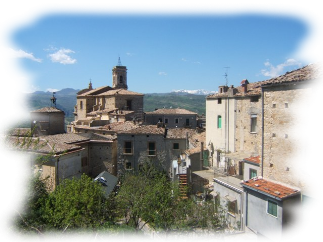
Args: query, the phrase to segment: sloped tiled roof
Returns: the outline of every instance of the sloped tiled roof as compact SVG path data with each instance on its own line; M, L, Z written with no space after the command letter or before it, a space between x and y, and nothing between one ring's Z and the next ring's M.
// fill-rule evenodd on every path
M43 107L43 108L36 110L31 111L31 113L63 113L65 112L61 110L56 108L57 107Z
M278 200L282 200L295 195L299 194L300 192L299 190L282 185L274 182L263 179L258 177L259 178L254 178L244 182L241 184L246 188L248 188L256 191L261 193L275 198Z
M155 125L142 125L140 126L139 126L130 130L125 131L121 131L117 133L120 134L139 134L156 135L163 135L165 132L165 128L159 127L158 127Z
M260 156L259 155L257 156L252 156L248 158L244 158L244 162L245 161L249 163L252 163L258 165L260 165Z
M100 96L107 96L124 95L132 95L143 96L143 94L131 91L124 89L111 89L113 90L109 90L105 92L98 94Z
M103 126L99 128L99 129L115 131L116 132L122 131L126 131L130 130L139 126L140 125L133 123L135 122L130 121L127 121L123 122L116 122L106 125Z
M109 86L103 86L98 88L97 88L81 93L78 95L77 95L78 97L92 95L97 95L107 91L113 88Z
M161 114L165 115L169 114L167 115L178 114L178 115L185 114L190 114L194 115L198 114L185 109L176 108L174 109L158 109L152 112L146 112L146 114Z
M274 78L261 82L261 86L265 86L281 84L291 83L308 81L317 79L318 78L320 74L320 70L318 65L311 64L293 71L288 72L283 75Z

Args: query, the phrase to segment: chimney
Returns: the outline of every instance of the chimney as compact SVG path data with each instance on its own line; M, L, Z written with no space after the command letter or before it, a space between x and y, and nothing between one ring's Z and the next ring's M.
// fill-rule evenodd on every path
M245 79L241 81L241 85L243 88L243 93L247 93L248 89L247 87L249 83L247 79Z

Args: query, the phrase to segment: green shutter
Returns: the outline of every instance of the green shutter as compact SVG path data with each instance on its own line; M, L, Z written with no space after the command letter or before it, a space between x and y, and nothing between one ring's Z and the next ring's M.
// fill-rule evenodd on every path
M218 119L218 128L222 128L222 118L219 114Z
M277 203L273 202L268 200L268 207L267 212L272 215L276 217L277 217Z

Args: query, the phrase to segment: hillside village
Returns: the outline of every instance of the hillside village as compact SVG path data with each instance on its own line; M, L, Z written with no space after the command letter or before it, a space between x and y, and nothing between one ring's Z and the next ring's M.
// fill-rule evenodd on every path
M310 95L311 85L319 76L319 68L312 64L265 81L251 83L246 79L241 81L241 86L219 86L217 93L206 96L206 115L202 118L196 113L184 109L174 108L163 108L150 112L145 112L143 101L144 94L133 92L128 89L127 67L120 63L112 69L112 86L93 87L94 83L89 83L88 87L78 92L74 112L75 120L65 128L64 121L65 113L56 107L57 100L53 94L51 106L32 111L30 115L31 125L30 129L16 129L10 133L9 138L12 144L24 139L25 134L31 134L31 139L38 140L37 145L31 145L21 150L29 153L32 161L39 155L50 155L50 161L39 165L34 163L34 171L46 180L47 189L53 192L63 179L80 178L83 173L96 180L101 179L108 184L102 187L109 195L118 185L118 179L126 173L139 171L146 160L163 169L167 174L170 180L178 183L182 189L181 199L192 199L199 203L210 201L221 206L224 210L226 223L231 232L240 233L248 231L256 236L271 238L273 233L283 235L284 231L293 221L295 205L301 204L308 196L306 192L306 182L293 175L294 164L290 158L293 151L295 137L289 132L293 122L293 116L297 100ZM17 146L10 147L19 150Z

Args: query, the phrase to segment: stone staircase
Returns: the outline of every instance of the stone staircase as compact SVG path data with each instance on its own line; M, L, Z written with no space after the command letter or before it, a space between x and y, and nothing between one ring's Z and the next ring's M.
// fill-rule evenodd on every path
M188 182L187 178L187 174L179 174L179 184L180 196L182 199L186 199L188 198L187 194Z

